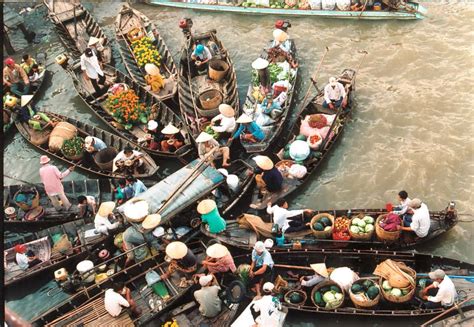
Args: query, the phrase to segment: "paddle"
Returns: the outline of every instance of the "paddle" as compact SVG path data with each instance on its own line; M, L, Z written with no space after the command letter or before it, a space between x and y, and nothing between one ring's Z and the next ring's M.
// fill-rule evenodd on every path
M360 14L359 13L358 19L360 19L364 11L365 11L368 0L365 0L365 2Z
M191 58L189 56L189 46L186 47L187 60L188 72L187 77L190 90L193 107L196 119L195 118L196 125L197 123L198 133L200 130L200 122L194 97L190 75L191 75L190 62ZM191 36L188 40L189 43L191 43Z
M329 50L329 49L326 45L325 51L317 68L313 75L310 78L311 83L308 88L302 103L303 104L302 106L303 110L305 108L307 104L306 102L310 93L311 89L311 85L312 86L316 87L316 90L319 91L316 85L316 81L317 75L318 75L324 59Z
M450 313L455 310L459 310L457 311L461 313L462 311L461 307L465 304L474 300L474 296L472 296L459 303L455 303L452 307L447 310L436 316L430 320L422 324L421 327L425 327L433 325L431 324L435 322L436 322L442 317ZM454 322L453 320L453 324L447 324L450 326L455 326ZM459 324L461 324L462 320L461 321L460 319Z

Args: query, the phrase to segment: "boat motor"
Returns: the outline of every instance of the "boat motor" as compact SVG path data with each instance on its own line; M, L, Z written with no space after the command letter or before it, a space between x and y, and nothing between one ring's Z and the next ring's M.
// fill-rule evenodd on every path
M179 28L181 28L183 33L186 35L184 36L190 37L191 35L191 29L193 25L193 22L191 18L181 18L179 22Z
M291 22L290 24L289 20L277 20L275 23L275 28L283 30L285 32L287 32L288 28L292 27L291 26Z

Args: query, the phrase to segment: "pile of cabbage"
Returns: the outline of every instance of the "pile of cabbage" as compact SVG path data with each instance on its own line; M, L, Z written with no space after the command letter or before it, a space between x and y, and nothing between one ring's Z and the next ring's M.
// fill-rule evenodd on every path
M320 307L324 307L326 309L333 309L338 307L344 300L344 296L340 288L335 285L323 287L314 293L314 300L316 304Z
M389 294L396 297L401 297L407 295L410 291L410 289L408 288L395 288L391 286L388 280L383 280L382 284L382 288L383 288L385 294Z
M361 234L372 233L374 230L374 225L375 221L373 217L369 216L366 216L362 218L354 218L351 223L350 229L351 233L356 234Z

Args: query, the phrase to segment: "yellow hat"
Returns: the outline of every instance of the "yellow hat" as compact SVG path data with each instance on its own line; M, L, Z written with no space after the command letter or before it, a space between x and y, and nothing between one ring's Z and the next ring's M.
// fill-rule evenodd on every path
M213 136L205 132L201 132L197 138L196 137L196 142L199 143L201 143L209 141L214 138L213 137Z
M249 123L253 121L251 117L246 114L242 114L236 121L238 123Z
M145 70L147 74L154 76L160 75L160 71L158 67L156 65L149 63L145 65Z
M234 109L230 105L226 104L220 104L219 107L219 112L224 116L230 118L234 117L235 113Z
M203 200L198 204L197 209L198 213L202 214L206 214L209 213L217 207L216 203L214 200L210 199L207 199Z
M325 263L320 263L316 264L311 264L310 267L317 273L322 276L326 278L329 276Z
M188 249L186 245L182 242L178 241L176 241L167 245L165 252L170 258L178 260L178 259L182 259L187 253Z
M145 229L153 229L159 225L161 221L161 215L157 214L153 214L146 216L146 217L142 223L142 227Z
M99 206L98 214L103 217L107 217L108 215L112 213L116 205L115 202L111 201L107 201L109 202L105 202L101 203L100 208Z
M269 157L259 155L254 158L254 160L259 168L263 169L264 170L271 170L274 166L274 165L272 161Z
M175 134L179 132L179 129L170 123L160 132L167 135L170 135Z
M221 258L229 254L229 251L226 246L217 243L208 247L206 251L207 256L211 257L216 259Z

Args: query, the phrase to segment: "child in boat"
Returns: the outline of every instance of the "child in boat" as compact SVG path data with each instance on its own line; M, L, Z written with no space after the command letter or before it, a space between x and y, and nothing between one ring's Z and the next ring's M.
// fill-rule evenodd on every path
M404 227L409 227L410 223L412 222L412 218L413 214L409 208L409 204L411 200L408 196L408 193L403 190L398 193L398 197L399 205L392 210L392 213L396 214L402 217L403 221Z
M79 215L77 215L81 218L82 218L97 214L96 213L96 209L97 207L95 198L92 196L82 195L78 197L78 204L77 206L79 210Z

